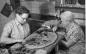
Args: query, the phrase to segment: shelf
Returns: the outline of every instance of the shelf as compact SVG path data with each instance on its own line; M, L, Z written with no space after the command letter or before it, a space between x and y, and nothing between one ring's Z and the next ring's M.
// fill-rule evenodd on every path
M85 9L85 5L75 5L71 4L73 5L68 4L66 5L62 5L54 7L57 9L58 8L64 8L75 9Z

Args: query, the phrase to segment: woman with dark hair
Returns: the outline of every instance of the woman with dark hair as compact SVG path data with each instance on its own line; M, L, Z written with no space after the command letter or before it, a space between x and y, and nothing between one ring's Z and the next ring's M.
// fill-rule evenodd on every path
M18 7L15 11L16 16L15 19L7 23L4 28L1 36L0 42L2 42L8 44L18 42L22 42L24 38L30 34L30 30L29 25L26 21L26 20L28 17L30 13L28 9L23 6L19 6L21 7ZM27 28L27 29L26 30L26 28Z
M5 25L0 39L0 43L9 44L18 43L26 41L23 39L27 37L28 35L29 37L30 31L30 26L29 25L26 21L26 20L30 14L30 12L26 7L22 6L18 7L15 11L16 16L15 19L12 20ZM17 45L14 45L10 48L17 48L21 46L20 44L15 44Z

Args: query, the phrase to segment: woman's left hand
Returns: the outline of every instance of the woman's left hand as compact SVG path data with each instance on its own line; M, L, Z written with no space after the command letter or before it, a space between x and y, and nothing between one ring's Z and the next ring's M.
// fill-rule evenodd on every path
M57 26L56 26L51 29L54 31L58 30L57 29Z

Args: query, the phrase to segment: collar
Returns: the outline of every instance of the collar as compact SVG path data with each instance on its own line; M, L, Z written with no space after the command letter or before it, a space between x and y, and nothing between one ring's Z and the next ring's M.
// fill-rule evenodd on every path
M20 24L17 19L15 19L15 23L18 25L20 25Z

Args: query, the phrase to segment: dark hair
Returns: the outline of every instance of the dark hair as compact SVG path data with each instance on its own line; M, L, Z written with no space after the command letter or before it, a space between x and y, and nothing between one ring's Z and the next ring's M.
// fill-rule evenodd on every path
M19 14L26 13L30 13L30 12L27 8L23 6L19 6L15 11L15 13Z

